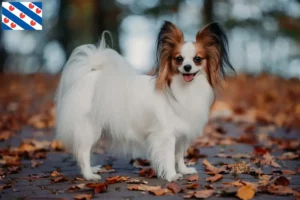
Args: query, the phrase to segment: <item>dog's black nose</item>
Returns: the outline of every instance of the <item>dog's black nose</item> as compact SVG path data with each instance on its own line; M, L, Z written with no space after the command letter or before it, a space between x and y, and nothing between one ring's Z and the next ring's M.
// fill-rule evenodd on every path
M190 65L185 65L184 68L185 71L188 72L192 69L192 66Z

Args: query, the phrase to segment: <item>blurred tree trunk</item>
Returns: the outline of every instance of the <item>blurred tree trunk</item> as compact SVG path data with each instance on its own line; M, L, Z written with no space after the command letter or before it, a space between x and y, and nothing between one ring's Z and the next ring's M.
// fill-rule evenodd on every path
M103 0L94 0L95 4L95 15L94 19L95 29L95 33L98 37L100 39L103 31L106 30L110 31L112 35L113 39L113 48L120 52L119 35L120 14L121 12L120 8L117 7L115 0L109 0L111 1ZM108 43L111 47L111 41L108 40Z
M212 18L214 18L213 15L214 1L212 0L204 0L203 12L204 24L207 24L213 22L214 19Z
M66 53L67 57L69 57L70 53L70 49L68 48L69 40L70 39L69 36L68 19L67 18L68 14L67 10L68 4L69 3L68 0L61 0L60 3L60 7L58 15L58 19L59 19L57 24L58 40L62 46L62 47Z
M7 56L6 50L5 49L2 42L1 44L0 42L0 73L3 73L4 71L4 66ZM3 33L1 30L0 33L0 41L2 38Z

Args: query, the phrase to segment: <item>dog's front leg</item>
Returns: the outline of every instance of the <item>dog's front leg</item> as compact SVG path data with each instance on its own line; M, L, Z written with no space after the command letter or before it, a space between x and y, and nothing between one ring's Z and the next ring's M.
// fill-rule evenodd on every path
M178 169L178 172L184 175L191 174L197 174L197 170L195 168L191 167L187 167L185 163L184 162L184 156L188 146L188 144L187 140L183 139L182 140L178 140L176 144L176 161Z
M157 174L160 178L163 178L170 182L175 181L176 181L182 178L182 174L177 174L175 168L175 137L171 136L167 134L162 134L160 135L153 135L148 138L149 146L150 159L153 167Z

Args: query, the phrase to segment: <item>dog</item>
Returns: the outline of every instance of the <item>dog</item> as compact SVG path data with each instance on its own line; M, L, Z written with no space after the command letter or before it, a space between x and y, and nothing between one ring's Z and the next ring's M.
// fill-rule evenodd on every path
M86 180L98 180L102 178L97 173L101 166L92 167L90 163L91 149L102 140L109 146L109 150L116 155L148 158L159 177L170 182L181 179L183 175L197 173L196 169L185 165L184 158L186 150L195 138L201 136L203 128L208 121L210 108L215 98L214 87L219 84L221 79L227 75L227 69L235 71L228 58L228 43L226 35L218 23L212 23L206 26L196 34L196 40L192 42L185 42L183 34L173 23L165 21L160 29L157 39L157 72L155 76L142 75L137 73L123 57L114 50L107 47L103 34L99 46L91 45L84 45L76 48L72 53L64 68L56 96L56 135L74 154L81 169L83 176Z

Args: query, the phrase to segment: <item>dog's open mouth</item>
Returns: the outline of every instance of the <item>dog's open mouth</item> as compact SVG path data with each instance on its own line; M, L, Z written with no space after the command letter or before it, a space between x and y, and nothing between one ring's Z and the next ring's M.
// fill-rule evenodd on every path
M195 76L198 72L191 74L183 74L182 72L183 79L187 82L191 82L194 78Z

